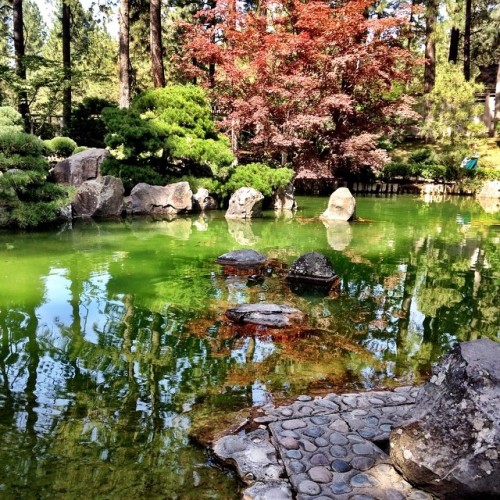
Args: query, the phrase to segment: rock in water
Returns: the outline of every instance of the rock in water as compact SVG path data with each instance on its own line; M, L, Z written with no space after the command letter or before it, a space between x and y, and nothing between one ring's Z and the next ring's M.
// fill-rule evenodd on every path
M355 218L355 211L356 203L355 199L348 188L342 187L334 191L330 197L327 210L320 216L328 220L350 221Z
M111 176L104 176L97 179L84 182L80 185L72 203L72 209L74 217L108 217L121 215L124 205L124 188L121 179Z
M234 192L230 199L228 209L226 212L225 217L229 219L245 219L254 217L258 217L261 215L263 194L253 188L243 187Z
M332 265L328 258L322 254L316 252L312 252L301 256L292 264L286 278L291 281L297 281L320 285L331 285L337 277Z
M209 191L205 188L199 188L197 192L193 196L193 210L198 211L205 212L203 211L213 210L217 209L217 203L215 199L210 195Z
M100 176L100 166L104 160L111 153L106 149L92 148L76 154L56 164L51 173L56 183L68 184L74 186L79 186L84 182L88 180L94 179Z
M297 210L297 204L294 195L294 190L293 185L290 183L285 186L279 189L274 193L273 200L273 208L276 210Z
M431 380L421 389L412 414L412 419L401 424L392 431L390 439L391 457L395 466L413 483L443 498L456 500L468 498L486 499L500 498L500 462L499 458L500 442L500 344L488 339L483 339L459 344L435 367Z
M185 213L191 211L192 207L192 199L193 195L188 182L180 182L162 186L154 186L144 183L137 184L132 190L129 199L129 209L132 214L172 214Z
M231 320L240 323L248 323L267 326L274 328L282 328L290 326L294 324L299 324L304 320L304 316L299 310L286 305L281 305L265 303L258 303L256 304L245 304L226 310L226 316Z
M235 267L251 267L265 263L267 259L267 257L261 253L251 249L238 249L219 256L216 260L218 264L230 266Z

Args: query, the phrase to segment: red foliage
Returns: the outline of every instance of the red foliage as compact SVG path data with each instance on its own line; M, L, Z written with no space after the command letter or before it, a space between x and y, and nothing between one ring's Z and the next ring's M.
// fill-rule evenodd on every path
M221 125L240 139L240 146L266 160L279 162L283 157L299 171L313 171L317 176L329 175L336 167L346 166L352 169L367 166L377 170L387 160L385 152L376 148L376 137L390 129L391 121L401 111L408 117L408 100L391 92L396 82L404 83L409 79L412 62L410 53L399 45L398 36L405 23L403 17L371 19L366 15L370 2L366 0L349 0L332 4L322 0L261 1L257 12L245 12L236 0L218 0L214 9L201 11L197 15L199 24L186 25L186 52L181 62L185 74L207 87L218 108L225 117ZM215 74L209 75L206 69L215 67Z

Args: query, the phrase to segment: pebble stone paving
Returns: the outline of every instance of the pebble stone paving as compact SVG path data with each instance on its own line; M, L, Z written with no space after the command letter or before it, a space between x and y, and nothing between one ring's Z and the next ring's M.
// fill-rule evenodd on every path
M276 451L277 463L285 468L281 478L273 477L268 485L260 479L243 493L243 499L274 500L292 498L299 500L320 500L332 499L345 500L432 500L432 496L414 488L400 476L391 464L389 456L377 444L387 444L392 426L411 414L418 388L412 387L401 387L393 390L341 395L331 394L323 398L300 396L293 404L277 407L268 404L262 408L263 414L253 420L260 425L259 433L267 429L270 433L270 440ZM247 440L252 440L252 436L246 436Z

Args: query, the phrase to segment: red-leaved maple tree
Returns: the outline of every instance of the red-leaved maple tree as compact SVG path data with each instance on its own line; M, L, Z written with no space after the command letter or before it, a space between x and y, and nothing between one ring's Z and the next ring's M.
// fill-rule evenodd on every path
M401 89L410 77L410 70L413 63L411 54L399 45L398 36L405 23L403 15L373 20L367 13L371 2L367 0L349 0L328 2L323 0L261 0L256 10L246 10L241 2L233 0L218 0L212 9L200 10L197 15L198 23L185 25L186 51L182 59L182 68L186 75L205 86L223 118L222 126L231 136L236 155L251 154L273 163L292 164L301 177L329 177L338 167L379 169L387 160L386 152L376 147L377 138L402 116L413 116L409 98L394 90L396 85Z

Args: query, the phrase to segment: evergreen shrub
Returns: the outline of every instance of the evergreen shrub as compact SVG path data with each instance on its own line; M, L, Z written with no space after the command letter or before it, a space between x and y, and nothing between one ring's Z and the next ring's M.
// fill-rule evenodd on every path
M65 158L71 155L76 147L77 147L77 143L72 139L68 137L61 136L57 136L52 139L44 141L44 142L50 153L51 153L59 157L63 157Z

